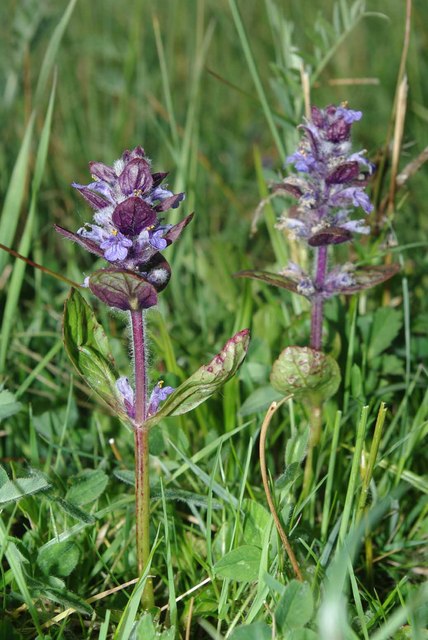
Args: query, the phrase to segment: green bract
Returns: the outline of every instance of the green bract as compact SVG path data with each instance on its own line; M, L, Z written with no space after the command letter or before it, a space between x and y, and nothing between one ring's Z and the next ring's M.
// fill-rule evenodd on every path
M286 395L292 394L313 404L318 404L330 398L338 389L341 378L340 370L335 360L330 356L326 355L319 351L306 347L299 347L291 346L283 350L278 359L274 363L270 379L273 387L278 391Z

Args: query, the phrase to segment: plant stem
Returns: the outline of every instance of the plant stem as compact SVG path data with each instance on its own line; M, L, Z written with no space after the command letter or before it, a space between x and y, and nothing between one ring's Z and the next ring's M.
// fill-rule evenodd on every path
M310 421L310 430L307 454L304 473L302 492L302 497L305 498L309 495L313 479L313 455L315 447L318 445L321 435L322 421L322 405L309 405Z
M290 395L279 402L273 402L268 409L261 428L259 446L259 455L262 480L269 508L271 512L276 527L281 539L284 548L288 556L297 580L303 583L303 579L298 562L285 532L282 526L275 507L272 495L270 491L266 463L265 447L267 430L273 416L279 407L292 397Z
M311 348L317 350L321 350L322 340L323 310L323 299L321 295L317 294L315 297L312 308L311 319ZM317 250L315 280L315 286L317 290L321 290L324 284L327 270L327 246L320 246Z
M149 472L149 430L144 426L147 415L147 385L146 352L143 311L131 311L132 337L134 364L135 394L135 489L136 511L136 540L138 571L140 576L146 567L150 553L150 495ZM154 606L153 584L151 578L148 578L142 596L143 608L148 609Z

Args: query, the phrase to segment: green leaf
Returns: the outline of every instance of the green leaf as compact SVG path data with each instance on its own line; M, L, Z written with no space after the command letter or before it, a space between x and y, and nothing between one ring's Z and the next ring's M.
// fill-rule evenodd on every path
M225 554L214 566L214 572L218 577L232 579L237 581L250 582L257 580L261 558L261 549L254 545L243 545Z
M242 507L245 514L243 537L245 542L250 545L262 546L264 533L266 526L269 524L271 516L269 512L260 504L253 500L245 499Z
M48 498L55 502L63 511L75 519L88 524L93 524L96 520L96 518L90 514L84 511L72 503L60 497L48 494Z
M244 330L239 332L227 341L221 352L214 357L209 364L203 366L177 388L162 405L158 413L146 421L146 427L152 427L165 417L184 414L196 407L207 399L235 374L246 355L249 343L249 330Z
M160 499L164 496L167 501L179 501L205 508L208 508L208 501L207 497L198 493L180 489L164 489L163 495L159 484L150 487L150 492L151 500ZM115 477L127 484L135 487L135 475L134 471L117 469L113 472ZM211 505L213 509L221 509L221 504L215 500L211 500Z
M37 471L33 471L29 477L23 478L18 478L14 480L7 480L0 488L0 506L3 506L11 502L15 502L24 497L46 490L51 486L44 476Z
M157 640L159 637L156 630L152 617L151 613L145 613L141 619L138 622L132 631L129 640Z
M42 63L35 93L35 103L38 103L44 93L49 76L53 68L57 61L58 50L65 31L68 24L77 1L78 0L70 0L70 1L55 29L51 37L44 57Z
M319 635L310 629L304 628L299 629L295 629L291 631L291 632L287 634L287 640L319 640Z
M77 290L72 289L65 303L63 323L63 333L65 348L74 366L87 383L104 401L117 414L126 419L126 414L122 406L115 383L119 376L115 370L113 358L110 352L107 337L102 327L97 321L92 309Z
M355 398L360 398L363 393L362 378L361 371L360 367L355 363L353 363L351 371L351 382L352 396Z
M314 607L313 598L311 589L309 583L301 583L293 579L286 587L284 592L279 601L275 611L275 615L276 623L283 632L303 627L312 618Z
M3 466L0 465L0 487L2 487L5 483L9 481L9 477L6 471Z
M63 582L58 578L52 576L47 578L47 582L43 582L40 580L31 579L31 584L33 591L39 594L41 598L46 598L61 605L65 608L71 608L85 615L90 615L94 612L91 606L77 595L71 591L62 586Z
M250 414L266 410L273 401L278 401L284 397L270 386L264 386L257 389L248 396L242 405L239 411L239 415L244 416L250 415Z
M83 505L95 501L104 491L108 482L108 477L104 471L100 469L87 469L71 480L72 484L67 493L67 500L76 505Z
M288 465L283 473L279 476L275 482L275 487L280 490L283 490L288 484L292 484L301 474L301 466L299 462L293 462Z
M163 494L159 484L151 488L151 499L161 499L163 495L167 501L180 501L189 505L193 505L205 508L208 508L208 500L206 496L190 491L178 489L164 489ZM213 509L221 509L221 504L216 500L211 500L211 505Z
M73 541L64 541L42 548L39 553L37 559L37 563L44 574L48 576L52 575L56 576L65 577L69 575L74 569L79 561L80 553L78 546Z
M272 629L265 623L260 621L247 625L243 625L236 628L230 637L230 640L272 640Z
M11 175L8 181L8 188L4 198L4 202L0 218L0 234L1 242L8 247L12 247L19 218L22 204L27 186L27 179L28 171L31 161L31 145L35 115L34 111L29 119L18 155ZM1 274L8 260L8 253L0 251L0 272Z
M274 363L270 379L273 387L285 396L290 394L314 404L318 404L326 400L336 392L339 386L341 377L339 368L335 360L330 356L306 347L291 346L286 348Z
M389 347L401 329L403 321L401 311L386 307L376 309L374 316L367 356L369 360L380 354Z
M113 475L118 479L126 484L133 486L135 486L135 472L130 470L126 470L116 469L113 471Z
M22 403L16 401L14 394L13 394L7 390L0 390L0 421L4 419L12 416L19 412L22 406Z

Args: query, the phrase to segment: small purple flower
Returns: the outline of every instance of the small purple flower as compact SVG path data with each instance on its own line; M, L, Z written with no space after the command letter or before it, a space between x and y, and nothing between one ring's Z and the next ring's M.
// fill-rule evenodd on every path
M342 117L346 124L351 124L354 122L359 121L362 117L362 112L358 111L350 110L344 107L337 107L335 115L341 117Z
M287 164L293 163L297 171L304 172L310 172L311 168L315 167L316 161L313 155L309 153L296 152L286 159Z
M156 249L160 251L165 249L167 245L167 241L163 237L165 230L163 227L154 232L149 232L149 241L152 246Z
M163 381L159 381L152 391L149 402L148 415L149 416L156 414L159 408L160 402L165 401L167 398L175 389L170 386L163 386Z
M134 394L134 390L131 386L127 377L120 377L116 382L116 387L120 394L121 395L126 412L132 419L135 418Z
M121 232L115 230L100 244L100 248L104 251L104 257L110 262L123 261L126 259L129 250L133 243L130 239L125 237Z
M325 298L329 298L345 289L354 285L355 283L352 273L354 269L353 265L349 263L333 268L326 276L322 290L322 296Z

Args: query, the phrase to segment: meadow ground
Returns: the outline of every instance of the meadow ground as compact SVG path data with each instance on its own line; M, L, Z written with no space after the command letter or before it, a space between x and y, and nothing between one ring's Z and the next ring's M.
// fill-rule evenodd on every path
M1 601L0 638L182 639L396 640L427 638L427 470L428 240L426 150L428 144L427 41L428 5L422 1L302 0L292 3L278 0L154 1L6 0L0 5L0 189L1 195L0 242L53 272L44 272L0 251L0 506ZM195 218L165 255L173 268L171 282L148 317L151 378L175 387L222 348L229 335L248 326L252 340L244 365L222 390L190 414L166 419L151 431L151 540L156 609L144 614L139 606L142 582L136 584L132 435L73 370L63 348L61 318L70 280L79 283L103 262L55 234L53 223L77 230L92 214L69 184L88 182L87 163L92 159L110 164L127 148L143 145L156 171L169 171L168 183L173 192L186 191L186 199L169 223L195 210ZM303 298L261 282L232 277L243 269L280 270L290 259L306 261L309 255L275 228L276 219L292 202L277 197L265 206L254 234L250 234L254 213L273 181L288 172L284 159L296 149L306 99L321 107L345 101L365 115L353 128L354 149L365 149L377 168L368 189L376 209L369 216L372 233L331 250L338 263L350 259L359 265L400 263L400 272L392 280L353 296L331 298L325 305L324 349L338 361L343 378L339 389L323 406L321 438L312 456L313 475L303 484L311 415L297 398L279 408L267 432L266 463L277 511L297 558L305 582L295 581L266 501L259 460L259 429L274 393L269 382L271 366L285 346L309 344L310 306ZM130 374L126 317L111 312L87 295L106 331L119 372Z

